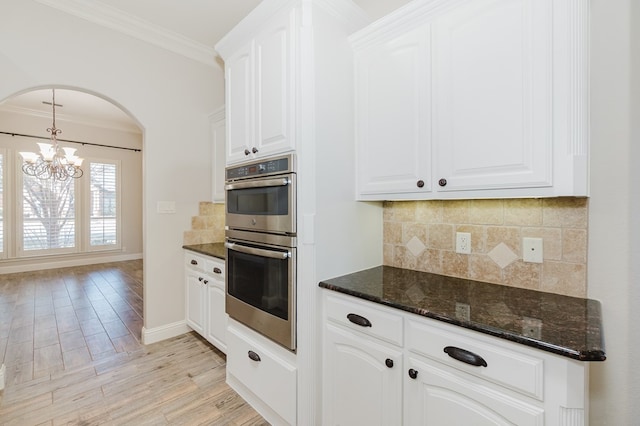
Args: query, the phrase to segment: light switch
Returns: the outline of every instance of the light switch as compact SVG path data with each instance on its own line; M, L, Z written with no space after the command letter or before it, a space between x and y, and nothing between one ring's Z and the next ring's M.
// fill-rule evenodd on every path
M175 202L171 201L158 201L157 204L157 213L160 214L171 214L176 213L175 204Z
M533 263L543 263L543 238L523 238L523 261Z

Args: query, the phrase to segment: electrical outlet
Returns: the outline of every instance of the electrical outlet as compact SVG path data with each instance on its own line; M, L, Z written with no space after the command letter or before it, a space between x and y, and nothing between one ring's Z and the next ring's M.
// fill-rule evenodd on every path
M540 340L542 332L542 322L540 319L527 317L523 317L523 335L531 338Z
M471 254L471 234L463 232L456 232L456 253L467 254Z
M523 261L533 263L543 263L543 238L523 238Z
M469 304L456 302L455 311L455 315L457 319L464 321L470 321L470 306Z

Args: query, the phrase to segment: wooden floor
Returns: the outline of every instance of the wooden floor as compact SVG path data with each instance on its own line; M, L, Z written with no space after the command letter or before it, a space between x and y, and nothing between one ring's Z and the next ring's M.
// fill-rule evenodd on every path
M142 324L142 261L129 261L88 266L15 274L0 275L0 359L6 366L5 389L0 394L0 425L7 425L210 425L267 425L265 421L225 383L225 356L194 332L147 346L140 343Z

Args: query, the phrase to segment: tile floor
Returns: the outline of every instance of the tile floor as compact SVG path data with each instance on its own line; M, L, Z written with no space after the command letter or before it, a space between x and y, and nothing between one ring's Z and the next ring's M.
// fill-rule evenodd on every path
M5 362L7 369L5 390L0 392L0 424L4 426L108 425L193 425L268 426L267 422L226 383L226 356L194 332L189 333L149 345L140 344L142 324L142 260L15 274L0 275L0 362Z
M142 312L142 260L123 262L13 274L0 275L0 361L6 365L6 382L18 384L65 370L80 367L121 352L131 352L141 348Z

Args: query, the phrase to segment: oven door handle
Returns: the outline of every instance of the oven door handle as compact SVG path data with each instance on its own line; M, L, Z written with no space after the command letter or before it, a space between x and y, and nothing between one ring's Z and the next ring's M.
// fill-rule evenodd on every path
M288 185L292 182L290 178L287 177L285 178L263 179L254 181L242 182L231 183L225 185L225 190L231 190L252 188L267 187L284 186Z
M279 251L275 251L245 246L234 243L225 242L225 247L231 250L247 254L283 260L291 257L291 253L289 251L285 252Z

